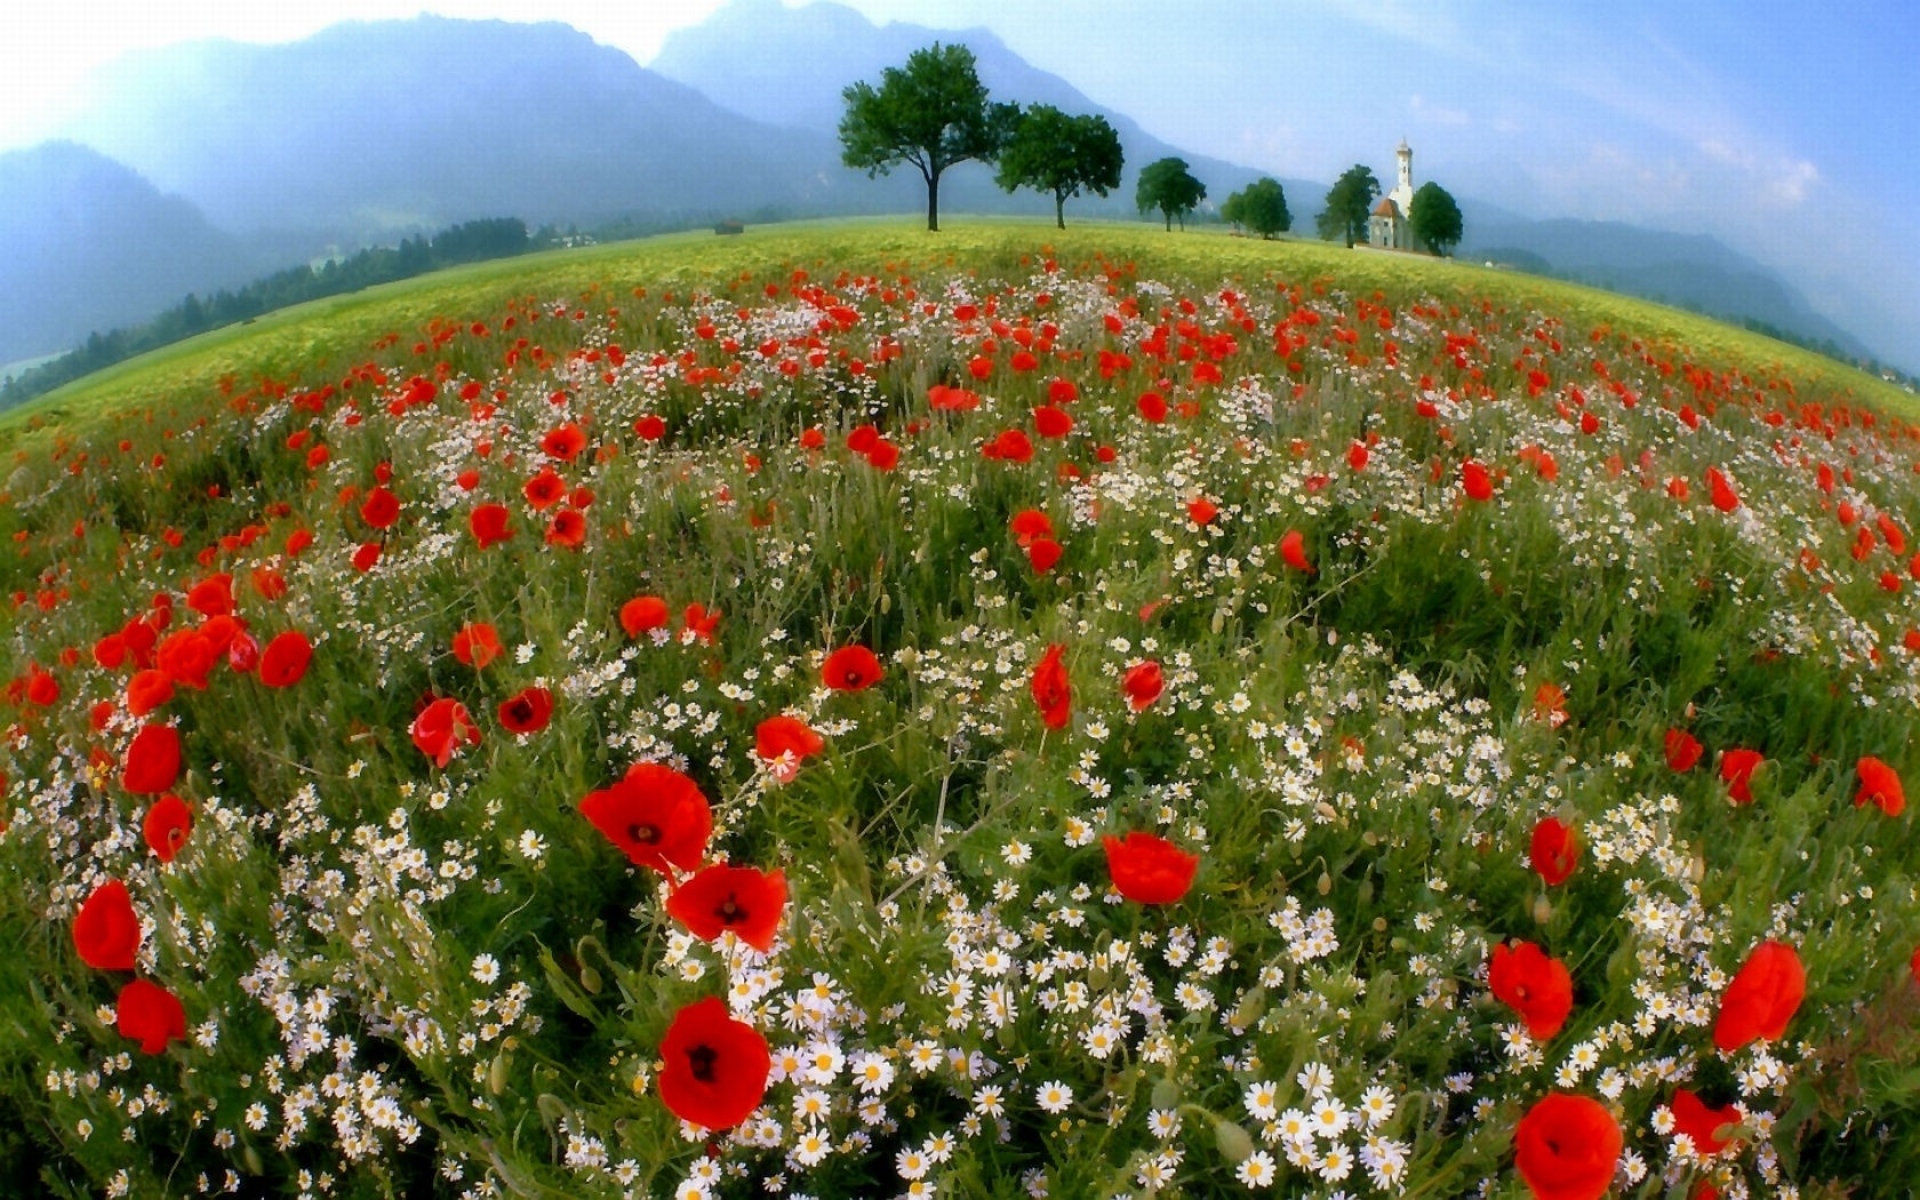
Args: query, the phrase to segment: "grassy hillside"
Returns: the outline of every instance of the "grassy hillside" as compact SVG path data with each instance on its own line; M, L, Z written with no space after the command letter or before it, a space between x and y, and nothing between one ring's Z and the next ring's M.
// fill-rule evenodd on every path
M936 238L894 223L790 227L573 251L460 270L260 319L86 381L4 422L8 738L0 753L0 1194L399 1196L856 1195L1899 1195L1920 1172L1920 847L1904 797L1920 683L1919 455L1907 397L1825 360L1703 320L1569 286L1430 260L1120 227L959 222Z

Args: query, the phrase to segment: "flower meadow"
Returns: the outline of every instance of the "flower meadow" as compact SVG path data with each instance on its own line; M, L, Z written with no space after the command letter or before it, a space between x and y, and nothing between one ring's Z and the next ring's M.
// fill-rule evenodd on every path
M1559 316L1482 272L1425 273L1394 290L1251 258L1156 257L1156 241L1093 231L1054 243L1014 230L993 250L799 248L781 265L670 271L637 257L592 287L524 290L347 343L319 328L298 360L8 434L5 801L0 807L0 1171L18 1194L376 1196L1784 1196L1902 1194L1920 1174L1920 849L1905 801L1920 669L1920 429L1834 384L1770 366L1761 351L1704 356L1655 329Z

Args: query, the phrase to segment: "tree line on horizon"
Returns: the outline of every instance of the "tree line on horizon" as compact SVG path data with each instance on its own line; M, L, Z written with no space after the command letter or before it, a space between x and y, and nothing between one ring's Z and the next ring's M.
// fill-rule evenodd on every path
M1053 194L1057 227L1064 228L1064 204L1083 191L1103 197L1119 186L1124 157L1116 131L1099 115L1068 115L1052 105L1036 104L1023 111L1018 105L993 101L978 77L975 58L967 46L936 44L910 53L905 66L884 68L879 86L862 80L844 89L845 113L839 127L845 165L877 176L905 163L918 169L926 185L928 230L938 232L939 183L945 170L967 160L996 165L996 183L1009 192L1025 187ZM1194 211L1208 193L1183 159L1168 156L1144 167L1134 197L1140 213L1160 212L1168 229ZM1383 190L1370 169L1356 164L1336 181L1316 222L1317 233L1328 240L1343 237L1348 248L1364 238L1374 201ZM1291 229L1292 219L1280 182L1265 176L1227 198L1219 210L1223 220L1267 238ZM1452 196L1431 180L1416 191L1406 217L1418 243L1443 256L1463 237L1463 218Z

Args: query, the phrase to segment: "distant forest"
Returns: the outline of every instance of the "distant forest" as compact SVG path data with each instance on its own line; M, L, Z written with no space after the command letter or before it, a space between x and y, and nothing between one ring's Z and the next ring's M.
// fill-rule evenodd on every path
M10 408L98 370L207 331L251 320L276 309L416 276L443 267L513 256L565 241L562 235L548 228L533 236L519 218L492 218L458 224L434 235L405 238L395 247L365 248L343 259L331 259L317 267L301 266L286 269L232 290L221 289L204 298L191 294L144 325L91 334L85 343L56 358L23 371L0 387L0 409Z

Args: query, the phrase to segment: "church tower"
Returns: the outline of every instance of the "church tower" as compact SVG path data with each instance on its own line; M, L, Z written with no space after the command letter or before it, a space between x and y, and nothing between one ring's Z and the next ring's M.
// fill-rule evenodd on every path
M1403 219L1409 215L1413 192L1411 165L1412 152L1404 137L1396 150L1397 166L1397 184L1388 195L1395 201Z

